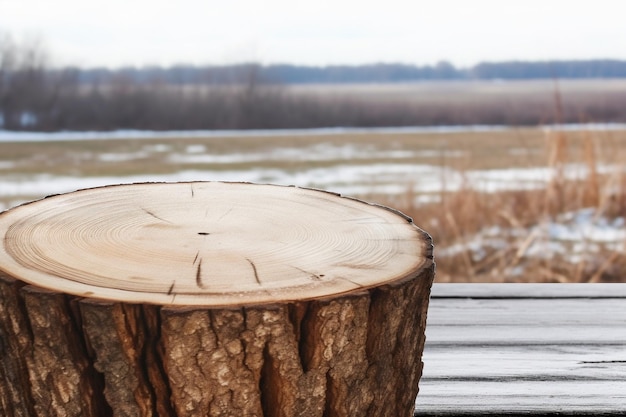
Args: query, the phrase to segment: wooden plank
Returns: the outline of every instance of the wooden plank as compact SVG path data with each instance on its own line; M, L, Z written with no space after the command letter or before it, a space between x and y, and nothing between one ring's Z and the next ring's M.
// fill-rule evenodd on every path
M551 298L626 298L626 285L618 283L606 283L584 284L571 283L567 284L549 283L538 284L522 283L498 284L470 284L434 284L432 290L432 298Z
M416 415L432 416L479 415L626 415L626 303L621 295L626 293L626 284L590 285L564 285L562 293L553 285L474 284L468 285L444 284L434 286L426 330L427 340L424 355L424 371L416 404Z

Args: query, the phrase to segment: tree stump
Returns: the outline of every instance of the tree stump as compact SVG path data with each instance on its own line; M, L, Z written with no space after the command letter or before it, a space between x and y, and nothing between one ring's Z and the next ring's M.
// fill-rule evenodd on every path
M426 315L434 268L430 237L399 212L319 190L241 183L194 182L120 185L78 191L26 204L0 214L0 374L0 414L5 417L40 416L124 416L391 417L412 416L421 371Z

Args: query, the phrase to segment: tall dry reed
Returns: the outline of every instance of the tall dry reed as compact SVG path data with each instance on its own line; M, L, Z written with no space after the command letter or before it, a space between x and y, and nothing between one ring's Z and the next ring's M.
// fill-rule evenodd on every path
M626 175L619 162L620 149L609 140L589 132L574 138L562 131L553 131L545 133L545 159L550 175L546 180L544 188L489 192L479 190L466 174L459 189L450 191L442 188L437 201L417 205L413 192L408 192L400 209L411 216L432 235L436 246L437 278L438 282L626 282L626 256L617 248L594 243L591 239L571 242L555 242L547 231L551 225L564 222L575 213L585 210L593 213L592 221L602 218L607 221L626 217ZM543 247L549 248L560 244L564 250L548 255L536 252ZM576 245L586 245L589 249L588 253L580 253Z

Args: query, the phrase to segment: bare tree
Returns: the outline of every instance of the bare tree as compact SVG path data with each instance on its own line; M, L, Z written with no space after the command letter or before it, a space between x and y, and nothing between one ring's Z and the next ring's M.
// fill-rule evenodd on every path
M9 34L0 34L0 119L3 128L12 130L35 129L39 130L53 128L53 122L59 115L58 103L62 95L66 95L73 91L73 86L77 83L70 69L52 71L48 67L48 55L40 39L33 39L17 42Z

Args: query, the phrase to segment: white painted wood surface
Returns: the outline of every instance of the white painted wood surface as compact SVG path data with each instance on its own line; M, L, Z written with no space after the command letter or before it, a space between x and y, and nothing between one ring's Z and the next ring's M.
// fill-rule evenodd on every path
M424 370L416 403L416 415L441 416L470 415L626 415L626 284L436 284L433 288L426 331L427 339L424 354Z

